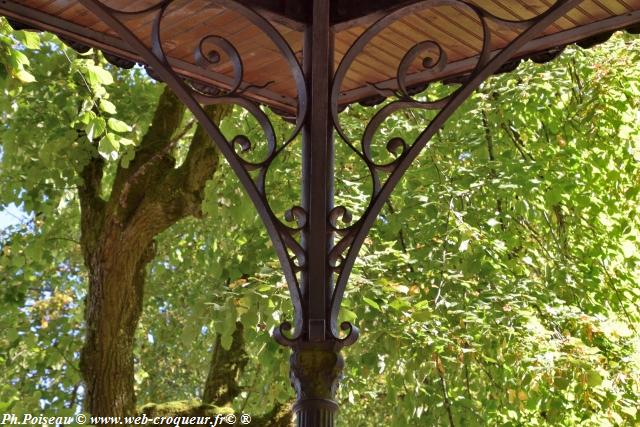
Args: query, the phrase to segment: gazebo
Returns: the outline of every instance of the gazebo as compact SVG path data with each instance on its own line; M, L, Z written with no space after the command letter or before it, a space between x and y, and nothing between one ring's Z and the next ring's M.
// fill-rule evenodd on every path
M0 15L7 17L14 28L52 32L76 50L100 49L108 61L121 68L143 65L150 76L167 84L187 106L227 160L251 198L270 235L289 288L295 312L294 323L284 322L273 334L278 343L292 348L290 377L299 399L294 408L299 426L333 426L338 406L334 400L344 363L339 350L356 342L359 330L348 322L337 325L340 305L354 262L371 226L400 179L433 136L464 101L491 75L512 70L524 59L545 63L560 54L566 45L576 43L585 48L604 41L616 30L640 33L640 0L308 0L0 0ZM345 144L366 164L372 184L368 207L362 217L354 218L344 206L334 206L334 144ZM301 138L302 176L300 202L280 218L270 207L265 186L266 177L275 160ZM386 141L387 160L379 160L374 149L378 129L387 118L403 109L433 110L433 118L414 142L395 137ZM222 103L240 105L258 121L266 141L251 141L242 134L228 140L205 112L203 106ZM341 128L340 113L348 105L357 102L377 109L356 141ZM266 112L267 107L294 124L290 135L279 141ZM453 85L447 95L438 100L419 96L432 81ZM259 143L268 146L261 160L247 160L247 154Z

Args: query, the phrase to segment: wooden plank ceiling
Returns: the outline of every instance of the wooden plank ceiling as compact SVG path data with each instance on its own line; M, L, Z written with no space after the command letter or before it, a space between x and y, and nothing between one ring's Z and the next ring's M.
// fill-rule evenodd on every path
M194 51L203 37L214 34L225 38L238 50L244 65L243 82L248 85L247 96L282 110L291 111L295 109L296 92L291 73L275 45L243 15L213 0L177 0L169 7L164 17L161 32L165 51L180 74L205 84L224 89L229 87L233 74L231 62L224 55L219 62L204 69L196 65ZM479 19L469 9L459 6L440 5L435 7L417 8L394 22L375 37L353 63L346 76L341 92L340 104L345 104L375 98L376 92L372 85L394 89L397 67L404 54L416 43L427 40L438 42L447 53L448 63L444 69L437 71L424 69L421 57L409 69L409 83L414 85L467 73L473 68L482 43L482 33ZM109 28L76 0L6 0L0 2L0 14L25 27L54 32L75 46L84 45L103 49L116 64L119 58L141 63L140 57ZM613 31L625 28L637 33L640 22L640 0L585 0L578 7L546 29L543 35L523 48L516 56L545 60L555 48L576 42L605 39ZM498 17L513 20L522 20L542 13L553 4L553 0L470 0ZM382 15L380 10L365 16L338 23L335 27L336 66L353 43L373 21ZM301 61L304 23L261 9L292 48ZM152 15L140 16L136 15L126 19L126 25L150 46ZM110 7L127 11L141 10L158 2L158 0L102 0ZM518 36L516 31L494 25L493 49L499 49Z

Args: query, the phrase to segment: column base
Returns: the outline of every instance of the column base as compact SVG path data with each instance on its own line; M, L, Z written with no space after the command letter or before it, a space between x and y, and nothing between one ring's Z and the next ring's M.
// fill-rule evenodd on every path
M339 405L333 400L335 396L344 366L344 361L338 350L332 350L317 348L306 348L304 349L294 349L291 358L291 365L290 378L298 398L293 410L296 415L296 426L301 427L334 427Z
M327 399L308 399L299 401L294 405L293 410L296 417L296 427L331 427L335 426L335 417L338 411L338 405L335 401Z

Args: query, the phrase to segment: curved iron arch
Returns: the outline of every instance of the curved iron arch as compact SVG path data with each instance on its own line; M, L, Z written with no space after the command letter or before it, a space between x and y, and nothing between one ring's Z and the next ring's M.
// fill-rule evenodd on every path
M558 0L544 13L523 21L511 21L500 18L465 0L425 0L411 5L411 9L450 6L462 8L476 16L482 27L483 39L475 69L454 92L439 100L426 102L415 99L406 84L408 67L427 52L437 51L436 57L423 58L422 66L427 69L437 69L447 62L446 51L434 40L424 40L409 48L398 65L396 79L398 88L397 99L381 107L366 125L358 149L341 128L338 113L338 97L341 85L351 64L373 38L407 11L402 7L369 26L351 46L334 73L311 73L299 63L286 41L268 21L256 12L234 0L221 0L214 3L234 10L249 20L268 36L288 63L295 80L298 93L298 111L292 135L279 145L270 122L257 104L242 97L243 60L229 41L215 34L208 35L200 40L194 54L196 62L202 66L219 61L220 52L204 52L203 43L212 43L231 59L234 66L233 84L227 93L213 95L202 93L184 81L174 72L162 46L161 25L166 11L176 0L162 0L154 5L138 11L114 10L99 0L79 0L131 45L162 80L169 85L200 123L229 163L253 202L271 237L288 283L295 312L296 337L290 338L285 335L293 326L287 321L274 331L275 340L294 349L291 361L291 379L300 399L294 409L298 414L298 426L334 426L337 405L333 400L344 364L339 349L356 341L358 329L346 322L339 326L347 335L340 338L337 323L340 305L357 255L372 225L397 184L413 161L456 110L483 82L516 54L518 50L557 19L579 4L582 0ZM333 207L332 194L322 209L328 213L321 224L328 232L317 241L307 241L311 225L308 206L293 206L284 220L298 222L296 226L285 225L273 212L266 197L265 176L274 159L301 133L318 126L311 114L316 107L329 110L322 112L331 128L366 165L371 177L373 189L366 212L354 223L340 229L338 222L350 223L352 218L344 206ZM252 149L251 141L240 135L229 141L205 113L202 104L230 103L239 105L254 115L267 137L268 151L266 158L259 162L248 162L240 153ZM399 138L388 140L386 149L395 159L386 163L376 162L370 151L376 131L385 119L395 112L407 108L417 108L437 111L436 115L411 144ZM329 290L330 300L321 302L325 319L309 319L309 284L302 283L309 268L309 247L324 251L326 282L313 285L325 287L319 293ZM320 38L311 37L307 47L313 58L323 59L313 51L315 41L327 52L332 49L329 22L329 0L325 0L307 31ZM152 35L152 47L148 46L127 28L120 18L139 14L155 14ZM490 23L522 31L507 46L492 56ZM332 157L323 157L315 164L312 154L309 159L313 166L325 171L325 179ZM326 34L313 28L317 23L327 29ZM319 95L321 103L312 106L313 96ZM323 333L311 333L311 324ZM258 171L257 178L252 178L250 171ZM380 171L389 174L383 182ZM325 140L327 150L334 147ZM337 275L337 282L333 287L333 275ZM319 93L312 92L314 87L321 88ZM297 234L306 236L298 241ZM334 235L340 237L334 245Z

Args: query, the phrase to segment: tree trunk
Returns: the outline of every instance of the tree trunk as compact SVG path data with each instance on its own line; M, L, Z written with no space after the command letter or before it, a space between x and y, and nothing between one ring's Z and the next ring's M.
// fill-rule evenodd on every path
M227 351L221 344L221 335L216 333L216 339L211 359L208 375L205 383L202 400L206 404L212 404L218 406L226 405L232 402L234 398L240 394L241 389L238 383L238 378L241 373L248 362L248 358L244 348L243 326L241 322L236 322L236 328L233 334L231 346Z
M136 328L141 314L146 265L153 257L153 244L148 245L146 249L130 248L131 244L124 239L121 233L116 232L102 246L100 251L92 257L90 267L90 280L85 312L87 332L80 365L86 384L85 410L94 415L102 416L129 415L135 412L133 347Z
M238 383L239 377L248 362L248 357L245 350L245 343L243 335L244 328L241 322L237 322L229 350L224 349L221 344L221 335L217 334L210 362L208 375L204 386L202 403L218 406L230 405L237 396L241 393L242 389ZM251 425L257 427L288 427L292 425L293 415L291 402L283 404L276 404L270 411L259 417L252 417Z
M171 150L180 138L174 135L183 122L185 106L166 88L158 103L152 123L137 149L135 158L127 169L118 167L108 201L101 198L104 160L97 156L85 166L81 174L83 184L79 189L81 212L81 243L85 264L89 272L89 286L85 309L86 337L81 356L80 368L85 382L85 410L95 416L122 416L135 414L134 371L133 349L135 333L142 310L146 266L155 256L155 237L179 220L188 216L200 217L205 185L217 169L219 157L215 147L201 127L196 129L183 165L176 168ZM217 123L231 110L227 107L206 106L207 113Z
M237 396L241 393L242 389L238 383L238 379L249 360L244 347L245 343L243 334L244 330L242 323L237 322L229 350L225 350L222 346L221 334L217 334L209 366L209 370L202 395L202 403L220 406L230 405ZM278 403L268 412L261 416L251 418L251 425L257 427L288 427L292 425L293 417L292 402L283 404Z

